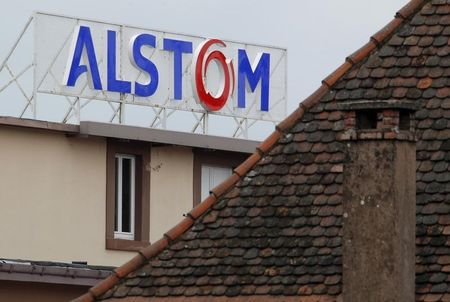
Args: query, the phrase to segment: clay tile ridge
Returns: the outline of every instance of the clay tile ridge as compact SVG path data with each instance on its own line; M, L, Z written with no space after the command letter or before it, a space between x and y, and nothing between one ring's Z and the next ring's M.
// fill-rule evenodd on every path
M72 301L76 302L92 302L112 288L123 278L143 265L151 258L156 256L169 246L176 239L191 228L195 221L210 209L215 202L234 187L234 185L254 167L264 155L268 153L276 143L304 114L309 108L318 103L343 76L348 71L355 65L370 55L372 51L380 45L395 32L395 30L420 9L428 0L412 0L399 10L392 21L370 38L370 41L354 53L348 57L344 63L322 81L322 85L311 95L302 102L297 109L275 127L275 131L260 144L252 155L235 169L231 176L212 190L207 198L191 210L181 222L164 234L163 238L144 248L133 258L123 265L114 270L114 273L93 287L85 294Z

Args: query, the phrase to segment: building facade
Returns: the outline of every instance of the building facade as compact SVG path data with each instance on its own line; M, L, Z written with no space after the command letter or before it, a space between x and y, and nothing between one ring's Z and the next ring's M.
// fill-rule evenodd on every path
M0 139L3 143L0 153L1 178L0 185L0 199L4 208L1 212L1 223L4 230L0 254L5 261L0 271L6 272L28 266L33 271L39 271L45 275L51 262L83 264L87 267L67 265L75 273L64 276L70 285L74 275L89 271L91 280L74 286L91 286L112 267L118 266L157 239L195 205L209 190L231 174L233 168L248 156L248 152L256 146L256 142L119 125L83 122L79 126L3 117L0 120ZM5 282L19 282L20 269L12 280L7 273L0 275ZM23 282L29 282L31 271L25 271ZM48 286L59 284L49 280L40 280ZM10 294L0 289L0 297Z

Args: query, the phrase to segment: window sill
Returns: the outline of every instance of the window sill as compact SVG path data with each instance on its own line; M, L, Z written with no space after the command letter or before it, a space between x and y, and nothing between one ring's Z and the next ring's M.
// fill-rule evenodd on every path
M106 249L111 250L132 251L138 251L145 247L147 247L151 243L144 241L129 240L123 239L115 239L107 238L106 241Z

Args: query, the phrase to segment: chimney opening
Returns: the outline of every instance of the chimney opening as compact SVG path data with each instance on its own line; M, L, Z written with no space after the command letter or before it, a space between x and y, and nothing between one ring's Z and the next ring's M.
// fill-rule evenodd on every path
M410 111L406 110L401 110L399 113L399 130L410 130L411 124L411 115Z
M356 112L356 125L358 130L362 130L375 129L377 128L378 112L379 111L371 110L360 110Z

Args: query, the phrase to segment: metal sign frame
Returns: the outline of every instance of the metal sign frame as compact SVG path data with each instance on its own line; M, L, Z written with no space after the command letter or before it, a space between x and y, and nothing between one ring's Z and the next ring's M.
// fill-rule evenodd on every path
M269 111L266 118L257 119L246 116L253 108L257 102L253 102L245 110L244 116L233 116L232 102L227 102L224 113L212 112L196 108L167 108L167 101L161 105L155 104L145 104L134 101L130 102L125 95L120 94L120 99L111 99L104 90L96 90L94 95L88 97L75 94L63 94L40 88L45 80L50 78L58 83L59 79L52 70L53 65L66 44L70 42L72 35L67 36L63 43L57 51L43 77L38 79L36 74L37 56L34 45L38 38L35 21L37 15L42 15L73 19L90 22L109 24L113 23L68 17L60 15L36 12L29 19L0 66L0 74L9 78L5 83L0 84L0 102L4 102L1 95L7 88L14 86L18 88L19 96L23 99L24 104L20 111L10 115L20 118L40 119L37 109L38 102L43 95L56 95L60 98L65 100L66 106L64 113L57 117L56 121L63 123L78 124L84 118L83 113L86 107L95 101L101 101L107 104L111 111L107 122L122 124L128 124L126 119L127 105L139 105L148 107L152 110L145 125L152 128L172 130L168 123L172 115L179 111L190 112L191 116L190 129L185 132L208 134L212 134L210 125L212 116L219 115L226 117L230 126L233 130L228 136L236 138L250 138L249 130L258 126L259 123L275 124L282 118L272 118ZM20 46L21 41L34 25L33 38L33 50L32 61L17 72L13 66L11 59ZM283 64L285 85L283 97L278 100L271 100L272 104L283 107L284 116L286 115L287 105L287 53L284 49L284 53L274 65ZM33 82L31 87L20 82L23 76L32 72ZM82 90L83 91L88 87L87 81ZM124 25L113 24L117 26L126 26ZM100 62L104 58L98 58Z

